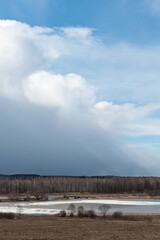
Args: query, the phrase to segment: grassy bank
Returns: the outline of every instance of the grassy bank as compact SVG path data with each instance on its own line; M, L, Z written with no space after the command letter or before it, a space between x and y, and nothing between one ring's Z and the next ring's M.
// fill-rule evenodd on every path
M160 199L160 195L155 195L157 196L151 195L146 194L148 193L124 193L106 194L99 194L83 193L76 192L72 193L52 193L54 194L46 193L45 195L45 199L43 200L52 200L50 201L59 200L76 199ZM16 194L16 196L15 198L11 197L12 196L8 194L2 195L1 193L0 198L0 202L17 201L39 201L34 197L36 196L21 194Z

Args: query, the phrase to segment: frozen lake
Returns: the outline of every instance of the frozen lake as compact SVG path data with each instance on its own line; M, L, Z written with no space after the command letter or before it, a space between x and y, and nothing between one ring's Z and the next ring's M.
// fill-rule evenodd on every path
M75 200L55 201L33 202L0 202L0 212L12 212L17 213L19 212L25 214L56 214L60 212L62 210L67 210L67 209L72 202L75 206L77 209L79 206L83 206L85 210L93 210L97 213L99 213L99 209L98 211L99 206L105 204L110 206L108 213L111 213L116 211L120 211L124 213L146 214L159 213L160 213L160 200L150 199L136 199L128 200L122 199L124 200L116 199L111 200L109 199L104 199L92 200L87 199L83 200Z

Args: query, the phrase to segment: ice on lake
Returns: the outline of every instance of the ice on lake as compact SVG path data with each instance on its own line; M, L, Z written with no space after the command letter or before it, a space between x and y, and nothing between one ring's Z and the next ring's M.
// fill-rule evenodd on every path
M103 199L93 200L86 199L82 200L75 200L55 201L33 202L1 202L0 205L0 212L10 212L17 213L19 212L25 214L33 214L40 215L38 214L53 215L58 213L62 210L67 210L70 204L72 203L75 205L76 209L80 206L83 206L85 210L93 210L97 213L99 213L99 206L105 204L110 206L108 213L111 213L117 211L122 211L123 213L148 214L156 213L160 213L160 200L150 199L135 199L129 200L111 199L113 200L107 199Z

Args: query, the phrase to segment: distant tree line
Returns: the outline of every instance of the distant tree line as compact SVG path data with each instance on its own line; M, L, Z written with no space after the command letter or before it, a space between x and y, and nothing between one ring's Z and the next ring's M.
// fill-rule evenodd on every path
M4 178L6 177L0 179L0 194L21 193L43 192L50 193L59 193L76 192L103 193L131 193L137 192L135 193L154 192L160 192L160 177L65 177L61 177L46 177L22 178Z

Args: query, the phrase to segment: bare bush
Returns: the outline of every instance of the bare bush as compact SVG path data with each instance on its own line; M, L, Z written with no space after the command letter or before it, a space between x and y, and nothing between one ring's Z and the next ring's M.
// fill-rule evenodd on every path
M104 205L100 205L99 208L100 211L103 215L105 217L107 212L111 207L109 205L103 204Z
M85 216L91 218L95 218L96 216L95 211L93 210L89 210L85 212Z
M20 201L20 195L18 193L14 192L10 194L8 198L9 198L10 201Z
M123 214L122 212L118 211L117 211L112 214L112 218L117 219L119 219L127 221L142 221L146 220L150 222L152 221L153 217L152 215L148 215L136 214Z
M118 219L122 218L123 215L121 211L117 211L113 213L112 216L113 218L117 218Z
M37 199L35 200L42 201L47 201L48 199L48 197L45 190L42 188L43 189L39 188L35 188L37 189L32 190L31 196L32 195Z
M83 217L84 215L84 207L83 206L79 206L78 209L77 216L79 217Z
M75 212L76 212L76 210L75 205L71 203L68 208L67 210L71 211L70 212L70 217L73 217Z
M24 194L23 201L30 201L31 199L31 197L29 193L25 193L27 194L25 196Z
M74 215L75 214L71 213L70 212L69 217L74 217Z
M65 210L61 210L63 211L60 211L59 216L62 217L66 217L66 215L67 215Z
M79 206L78 209L77 216L80 217L87 217L92 218L96 217L95 211L93 210L91 210L85 211L83 206Z
M30 195L29 194L23 195L23 196L18 193L14 192L10 194L8 198L9 198L10 201L29 201L30 199Z

